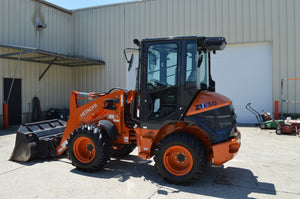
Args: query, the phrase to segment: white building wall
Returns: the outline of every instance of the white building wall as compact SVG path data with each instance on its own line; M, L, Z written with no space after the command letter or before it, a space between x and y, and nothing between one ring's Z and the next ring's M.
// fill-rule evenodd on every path
M52 7L34 0L0 0L0 43L3 44L17 45L31 47L59 53L71 55L72 51L72 28L72 15L68 12ZM26 122L27 111L32 111L32 107L29 108L29 104L34 96L39 97L41 105L42 111L47 111L49 107L68 108L69 104L70 91L73 89L72 78L72 68L53 65L48 71L43 78L39 82L39 78L48 65L21 61L18 68L15 78L22 78L22 102L23 122ZM0 59L0 93L1 105L4 99L3 92L3 78L13 78L14 71L18 61L4 59ZM35 20L38 16L43 23L47 24L47 28L43 30L39 31L35 28ZM5 48L0 48L0 55L13 52ZM2 104L0 107L0 115L2 115ZM2 122L2 116L0 122L0 127Z
M76 89L80 90L91 91L91 90L102 91L107 90L113 87L126 87L126 73L123 54L124 44L124 7L114 6L109 6L107 7L84 10L81 12L75 12L73 15L73 25L74 41L73 43L74 55L88 56L95 59L105 60L105 66L100 66L80 68L74 68L76 81L74 81Z
M27 46L54 52L65 54L71 54L72 49L71 48L72 36L71 32L72 22L72 14L64 12L63 11L46 5L34 0L0 0L0 27L1 31L0 38L0 43ZM47 28L42 30L37 30L35 27L35 22L36 18L39 18L41 22L47 24Z
M0 71L1 77L0 84L1 92L0 93L1 105L4 99L3 92L3 78L16 78L21 79L22 87L21 91L22 99L22 111L25 117L27 113L32 111L31 102L34 97L39 97L42 111L47 111L50 107L63 108L68 108L69 104L70 91L73 89L72 78L72 68L53 65L51 67L41 80L39 81L40 76L47 66L48 65L43 64L39 64L30 62L24 62L20 61L17 68L15 76L14 76L14 72L18 62L13 60L0 59ZM0 49L1 54L9 53L9 51L7 50ZM2 115L2 104L0 107L0 115ZM1 119L0 123L3 121Z

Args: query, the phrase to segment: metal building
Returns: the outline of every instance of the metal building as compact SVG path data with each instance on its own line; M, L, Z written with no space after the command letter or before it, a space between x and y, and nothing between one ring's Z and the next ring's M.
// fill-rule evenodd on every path
M45 111L52 107L59 108L68 108L70 92L74 88L74 67L90 67L90 65L102 65L105 63L99 59L91 59L90 57L74 56L73 47L73 19L72 12L42 1L24 0L4 0L0 2L0 74L1 78L0 85L0 98L2 102L8 101L9 90L12 90L8 103L9 115L10 124L32 121L31 114L33 108L32 99L37 96L40 102L43 118L45 118ZM2 116L3 111L1 104L0 115ZM14 82L13 87L10 86L12 81ZM0 123L2 125L2 117Z
M268 112L273 112L274 100L280 100L280 83L282 78L295 78L300 77L300 56L300 40L298 36L300 31L300 1L292 0L149 0L89 8L70 11L40 0L3 0L0 4L0 45L0 58L0 70L2 79L0 83L0 99L4 99L4 78L12 78L17 64L17 60L5 59L12 54L17 59L20 51L4 45L13 45L29 47L49 52L78 58L88 65L95 63L97 65L73 67L53 65L39 82L39 78L50 64L21 61L15 77L21 79L22 85L21 93L23 120L30 109L28 105L34 96L40 97L42 112L51 107L68 107L69 92L73 89L88 91L102 91L114 87L124 87L131 88L134 83L134 70L128 73L123 55L123 49L127 47L134 47L132 41L134 39L174 36L194 35L201 36L224 36L227 40L228 44L225 50L213 56L213 73L217 91L233 99L239 122L255 122L255 118L243 108L247 102L252 102L258 110L264 109ZM284 97L292 101L300 101L300 81L288 81L284 86L283 93ZM286 113L300 113L300 105L294 104L284 104L280 110ZM47 28L37 28L37 25L47 24ZM0 107L0 115L3 113Z

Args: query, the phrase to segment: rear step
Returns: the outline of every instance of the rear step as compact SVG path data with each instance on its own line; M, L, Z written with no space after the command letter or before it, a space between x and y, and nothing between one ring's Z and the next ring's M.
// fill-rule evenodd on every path
M63 135L66 124L66 122L61 120L56 119L52 120L43 121L32 123L22 124L19 128L17 132L16 137L15 147L11 156L9 160L11 161L26 162L37 158L41 158L43 159L56 156L56 148L59 144Z

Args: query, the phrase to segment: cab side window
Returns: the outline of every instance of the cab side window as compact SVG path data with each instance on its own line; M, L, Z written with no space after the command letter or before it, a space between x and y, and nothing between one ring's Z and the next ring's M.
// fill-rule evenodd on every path
M187 50L186 55L186 64L185 83L185 88L192 88L196 87L197 75L196 70L196 64L197 46L196 41L192 40L193 41L188 41L186 47Z

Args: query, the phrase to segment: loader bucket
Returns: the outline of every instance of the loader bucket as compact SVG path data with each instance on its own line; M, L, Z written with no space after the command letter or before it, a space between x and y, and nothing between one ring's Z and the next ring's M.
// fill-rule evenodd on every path
M67 122L60 120L57 119L53 120L42 121L33 123L22 124L19 128L16 135L15 147L11 156L9 160L11 161L24 162L35 159L44 159L57 156L56 153L56 148L59 144L65 128Z

